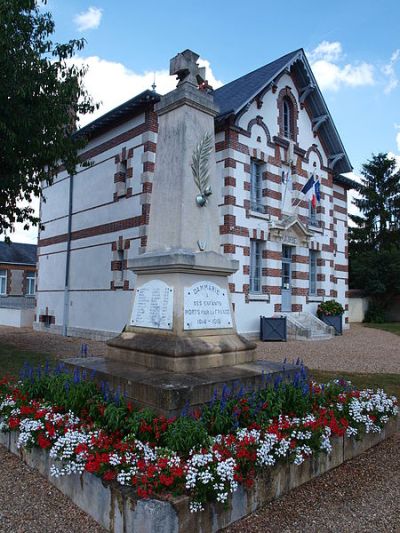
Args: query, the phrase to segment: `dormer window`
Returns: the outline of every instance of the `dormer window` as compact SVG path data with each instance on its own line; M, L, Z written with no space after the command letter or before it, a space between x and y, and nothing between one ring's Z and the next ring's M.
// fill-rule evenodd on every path
M286 96L283 100L283 131L284 137L291 139L293 138L293 131L292 126L293 122L292 111L292 105L290 101Z

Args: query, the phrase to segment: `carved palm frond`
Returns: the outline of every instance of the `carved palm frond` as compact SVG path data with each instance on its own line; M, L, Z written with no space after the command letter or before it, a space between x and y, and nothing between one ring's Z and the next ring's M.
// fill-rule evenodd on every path
M209 158L213 147L212 144L212 133L206 132L193 152L191 165L194 181L199 190L201 195L205 194L209 185Z

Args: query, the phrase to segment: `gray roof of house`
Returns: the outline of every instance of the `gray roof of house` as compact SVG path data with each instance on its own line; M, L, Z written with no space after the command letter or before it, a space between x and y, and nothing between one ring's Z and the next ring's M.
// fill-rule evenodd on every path
M236 114L248 102L253 98L274 78L280 73L301 50L300 49L285 55L280 58L245 75L219 88L214 91L214 100L219 107L219 117L232 113Z
M75 132L74 136L86 136L90 138L101 133L111 127L115 126L120 122L126 120L127 116L134 116L137 112L142 110L151 103L157 103L160 99L160 95L153 91L146 90L96 119Z
M326 115L327 119L320 125L318 133L326 149L328 157L334 160L336 155L341 154L341 159L337 161L334 168L336 175L349 172L353 169L344 147L314 76L303 49L297 49L219 88L214 91L214 99L220 110L216 120L222 120L230 115L236 115L259 94L269 87L282 72L293 69L298 84L303 88L312 85L315 89L306 97L307 107L312 119L317 119ZM154 104L160 100L160 95L154 91L146 90L77 131L74 135L84 135L91 138L116 125L137 113L144 110L150 104Z
M17 243L13 242L9 244L4 242L0 242L0 263L22 264L27 265L36 265L37 247L36 245L23 243Z
M324 99L316 81L303 49L298 49L221 87L214 91L214 99L221 110L217 120L223 119L230 115L236 115L241 111L258 95L270 86L278 76L286 70L290 70L294 72L297 84L303 89L310 85L315 89L306 98L307 108L311 115L312 120L327 116L327 118L319 128L318 133L327 151L327 155L334 160L337 155L341 154L341 158L335 165L334 170L336 174L348 173L353 169Z

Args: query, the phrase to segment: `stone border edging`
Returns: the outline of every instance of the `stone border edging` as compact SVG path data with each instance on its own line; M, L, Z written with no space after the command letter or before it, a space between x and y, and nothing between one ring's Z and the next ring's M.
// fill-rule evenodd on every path
M323 452L308 459L299 466L286 462L262 470L251 489L246 489L242 486L229 498L228 504L210 503L203 512L189 513L189 497L185 495L166 500L148 499L138 499L132 489L113 483L106 483L94 475L86 472L79 476L73 475L56 478L50 475L51 462L48 452L39 448L29 450L16 448L19 432L0 432L0 444L19 457L29 466L36 469L87 514L112 533L184 533L191 532L213 533L246 516L272 500L276 499L293 489L359 455L400 430L400 415L391 418L380 434L367 434L359 441L346 437L335 437L332 441L332 452L328 455Z

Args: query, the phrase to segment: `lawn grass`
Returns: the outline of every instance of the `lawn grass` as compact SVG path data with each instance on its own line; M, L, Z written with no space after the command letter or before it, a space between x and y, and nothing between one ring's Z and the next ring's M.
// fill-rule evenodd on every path
M366 327L372 328L379 329L390 332L397 335L400 335L400 322L391 322L389 323L384 323L380 324L372 323L364 323L363 325Z
M382 388L389 394L393 394L400 399L400 374L382 374L337 372L314 370L310 370L311 376L318 382L322 383L339 378L343 378L351 381L356 387L361 389L366 388L373 388L371 389Z
M14 346L0 344L0 378L5 375L10 375L18 377L21 369L25 361L27 361L34 367L45 364L46 360L48 360L50 364L56 360L55 356L47 353L40 353L28 350L22 350Z

